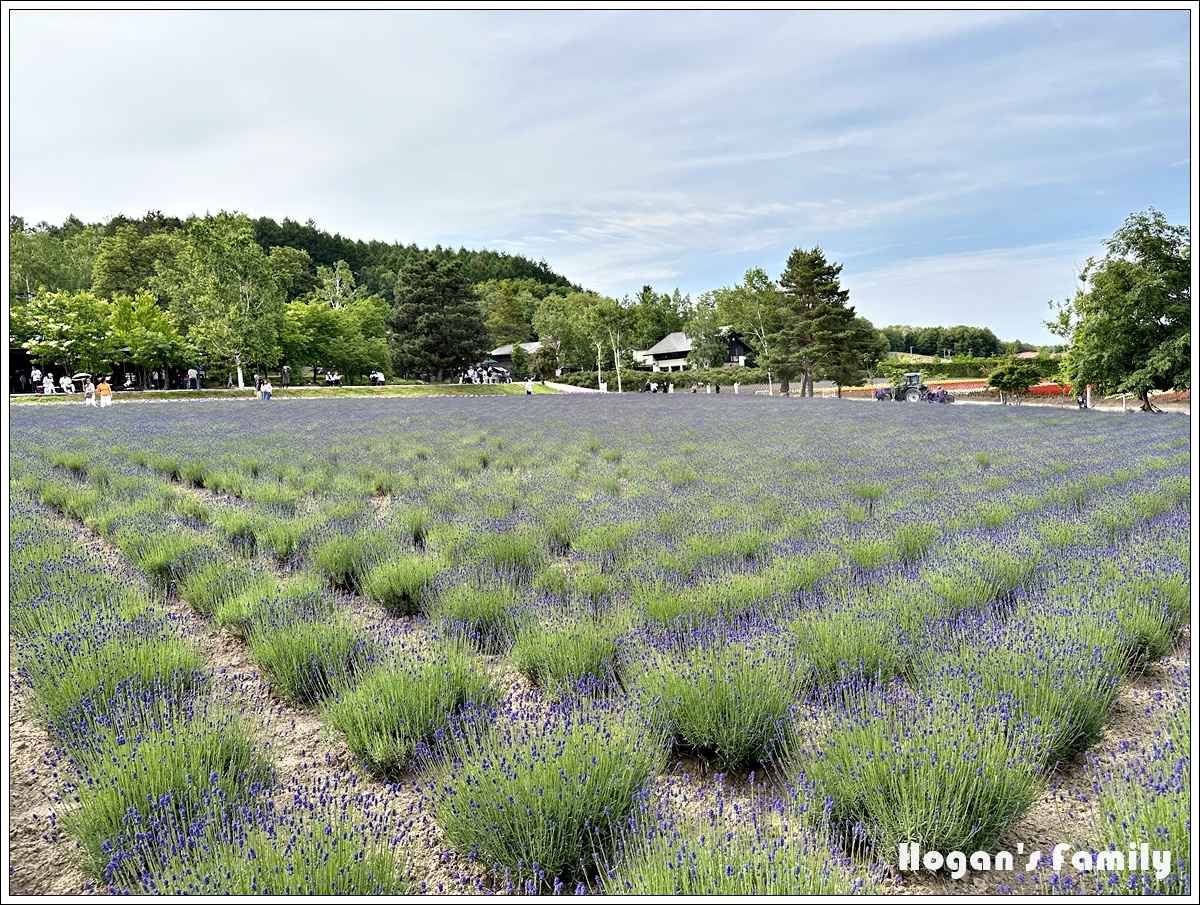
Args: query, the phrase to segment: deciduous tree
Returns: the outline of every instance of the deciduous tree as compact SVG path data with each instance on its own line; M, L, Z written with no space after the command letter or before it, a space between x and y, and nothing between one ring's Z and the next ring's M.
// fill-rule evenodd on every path
M1028 393L1030 388L1039 382L1038 368L1030 360L1011 358L1001 363L988 377L988 385L1000 391L1002 403L1007 404L1010 398L1015 400Z
M260 246L255 242L253 223L243 215L222 212L214 216L195 220L190 224L173 267L163 271L156 283L172 298L172 318L186 331L187 339L213 362L227 361L236 367L239 388L244 386L243 364L252 362L265 368L277 364L280 352L278 338L284 303L278 275Z
M775 337L780 325L781 301L779 288L762 269L754 268L747 271L744 280L732 288L727 287L714 291L718 317L723 323L742 336L744 340L756 353L757 362L766 366L769 392L773 392L772 368L774 364L772 356Z
M1103 260L1088 259L1080 278L1084 285L1073 298L1054 305L1057 316L1046 325L1071 342L1066 373L1075 387L1096 384L1104 392L1130 392L1141 398L1143 410L1153 411L1150 392L1190 388L1190 340L1191 318L1190 281L1190 233L1186 227L1169 224L1160 212L1152 210L1131 215L1106 243L1107 251Z

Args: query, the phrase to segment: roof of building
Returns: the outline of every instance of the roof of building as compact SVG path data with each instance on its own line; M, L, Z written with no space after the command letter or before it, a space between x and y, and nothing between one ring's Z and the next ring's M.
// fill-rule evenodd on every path
M650 355L685 354L691 351L692 345L691 341L681 330L669 334L649 349L644 350L643 354Z
M513 349L513 344L505 344L491 351L491 356L495 357L499 355L507 355L511 356ZM540 348L541 343L537 341L520 343L521 348L528 353L532 354Z

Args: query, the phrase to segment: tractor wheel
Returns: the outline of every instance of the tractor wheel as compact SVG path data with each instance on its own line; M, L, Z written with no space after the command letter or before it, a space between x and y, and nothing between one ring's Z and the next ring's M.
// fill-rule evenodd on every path
M911 402L919 402L921 399L921 394L919 390L915 388L910 388L903 394L904 401Z
M941 399L942 403L946 404L953 403L955 400L953 394L948 393Z

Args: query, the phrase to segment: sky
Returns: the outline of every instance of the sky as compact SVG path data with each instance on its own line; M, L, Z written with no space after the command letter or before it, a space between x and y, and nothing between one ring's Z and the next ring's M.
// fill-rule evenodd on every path
M737 283L755 266L778 278L792 249L818 246L838 265L856 311L877 324L990 326L1002 338L1050 344L1048 302L1073 296L1078 272L1130 214L1155 207L1173 224L1191 224L1194 3L1158 10L523 11L41 9L11 4L6 24L8 211L35 222L62 223L71 213L88 223L155 210L180 217L223 210L307 222L352 239L504 250L541 261L583 287L620 298L647 285L692 296Z

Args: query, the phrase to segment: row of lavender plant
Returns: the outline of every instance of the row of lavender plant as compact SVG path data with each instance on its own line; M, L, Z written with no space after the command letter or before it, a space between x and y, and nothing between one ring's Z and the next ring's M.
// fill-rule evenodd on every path
M66 536L44 537L45 519L14 519L14 562L28 567L14 579L14 624L30 629L19 648L22 672L32 686L39 716L57 744L49 759L73 779L62 792L62 802L79 801L79 807L63 809L64 821L86 851L88 871L115 890L218 892L403 892L407 883L397 849L398 827L389 811L348 790L333 798L323 789L295 785L285 793L309 819L298 821L296 811L277 812L262 793L274 781L274 769L246 722L231 710L228 687L199 695L211 682L194 643L183 641L181 624L161 613L144 591L115 581L94 558L83 566L63 556L67 570L55 569L57 594L47 595L42 569L64 552ZM196 572L220 563L211 547L205 556L173 554L195 552L187 526L174 525L183 545L152 544L161 516L139 537L125 512L111 523L163 591L185 586ZM294 676L300 689L313 671L312 664L263 659L283 679ZM330 817L340 812L338 833L326 834ZM41 475L38 487L56 487L53 475ZM41 532L21 531L35 521ZM296 595L310 604L317 595Z
M386 599L396 582L370 578L390 555L393 571L418 573L405 579L413 590L394 593L399 608L443 607L441 624L448 633L457 630L489 650L503 650L530 625L562 619L563 604L590 606L596 618L621 609L620 600L631 601L647 621L648 641L627 644L626 662L653 662L660 671L666 661L645 652L661 641L671 649L703 652L698 668L689 673L690 659L677 670L686 685L704 680L703 659L729 641L696 643L688 633L711 631L706 616L739 613L750 619L776 610L794 617L797 605L820 615L843 602L851 613L857 597L892 601L885 609L904 625L909 636L898 656L915 664L914 652L938 637L936 626L993 603L1005 607L992 616L1002 626L1037 567L1033 559L1049 546L1038 534L1010 530L1004 512L974 505L985 521L962 520L963 505L954 501L954 537L940 545L940 558L928 555L939 538L919 521L897 526L906 529L895 564L876 554L882 541L860 530L874 519L902 514L873 508L882 495L860 483L847 489L854 501L842 503L836 475L804 502L834 502L825 515L817 504L786 520L786 532L771 536L785 519L762 501L743 501L763 521L748 529L738 528L727 502L711 525L717 542L690 533L670 509L642 517L633 531L610 521L637 508L617 502L623 493L635 500L653 496L654 485L616 476L616 494L606 478L597 485L609 505L594 507L607 522L552 509L544 519L521 516L511 489L483 496L491 519L473 526L466 508L466 522L447 519L444 501L432 527L421 534L381 531L360 517L346 568L339 568L337 536L312 547L332 581L361 590L378 583L380 599ZM998 693L965 679L978 700L969 706L967 725L995 730L999 724L985 719ZM696 484L702 471L679 459L655 471L675 492ZM464 481L489 466L481 456L460 454L453 471ZM911 501L914 510L945 501L925 487ZM994 459L985 470L977 459L980 472L1001 491ZM806 549L807 537L819 527L833 537ZM650 575L663 591L638 599ZM763 581L763 572L778 568L785 585ZM1048 755L1030 744L1029 763L1042 764ZM1134 505L1127 530L1135 530L1144 514ZM794 474L813 476L812 461L800 461ZM567 570L549 561L549 554L566 552ZM1149 489L1150 509L1161 509L1161 494ZM748 649L749 636L733 640L731 650ZM998 543L1003 551L990 558L979 551ZM803 555L809 551L821 566L813 573ZM1013 511L1037 513L1026 501L1013 506ZM497 620L474 618L485 605ZM859 706L858 698L842 701L847 712ZM775 734L782 737L784 719L776 717ZM934 683L938 687L956 680L948 674ZM782 698L795 700L798 691L784 689ZM700 505L719 503L698 493ZM598 456L598 460L620 463L622 458ZM456 499L471 501L469 488ZM862 694L879 694L873 683ZM913 585L933 593L913 593ZM732 521L732 533L720 528ZM796 665L794 654L782 659ZM666 556L665 569L655 559ZM627 616L613 623L627 626ZM586 461L569 464L579 470ZM1015 535L1015 548L1005 534Z

